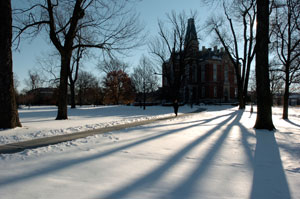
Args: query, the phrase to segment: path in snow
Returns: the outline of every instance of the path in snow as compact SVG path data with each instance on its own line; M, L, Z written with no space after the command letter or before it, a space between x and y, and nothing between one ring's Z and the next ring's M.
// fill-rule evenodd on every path
M154 118L150 119L146 119L129 123L123 124L119 124L112 126L105 127L98 129L91 130L71 133L70 134L58 135L25 141L3 145L0 145L0 154L4 154L20 152L25 150L28 149L33 149L61 143L62 142L70 141L78 139L105 133L117 131L122 129L135 127L148 124L155 122L172 119L175 117L173 116L166 116L162 117ZM190 113L182 114L177 116L176 118L184 117L188 116L192 114L201 112L205 110L204 108L198 108L198 109Z

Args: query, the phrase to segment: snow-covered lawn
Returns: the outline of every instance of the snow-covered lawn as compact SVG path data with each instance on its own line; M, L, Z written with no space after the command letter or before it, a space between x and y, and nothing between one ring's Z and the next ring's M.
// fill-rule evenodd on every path
M89 137L68 142L13 154L0 154L0 198L8 199L12 198L25 199L39 198L88 199L150 199L231 198L279 198L300 198L300 108L290 108L290 121L281 120L281 108L273 108L274 115L273 120L277 129L275 133L267 131L253 129L256 116L254 112L250 117L249 107L244 111L238 111L237 107L223 106L206 106L206 111L184 117L171 119L133 128ZM54 121L56 113L52 107L33 107L29 110L24 109L20 111L20 115L23 127L11 130L0 131L1 144L14 142L44 136L73 132L134 121L164 115L172 114L172 109L168 107L150 107L145 112L138 107L114 106L110 107L87 107L69 111L70 119L65 121ZM180 111L191 112L190 107L182 107Z
M68 120L60 121L55 120L57 112L57 107L53 106L34 106L29 108L25 107L19 110L20 119L23 127L10 130L0 131L0 144L6 144L38 138L71 133L90 130L121 124L131 123L132 122L167 116L174 115L172 107L163 107L159 106L147 107L145 111L141 107L123 106L87 106L79 107L76 109L68 109ZM179 114L195 111L199 107L182 106L179 110Z

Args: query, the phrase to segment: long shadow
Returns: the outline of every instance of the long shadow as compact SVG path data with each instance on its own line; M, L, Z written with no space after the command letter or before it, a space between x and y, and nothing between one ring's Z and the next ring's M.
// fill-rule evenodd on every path
M300 128L300 124L297 124L288 119L286 120L285 121L295 126Z
M22 181L39 176L45 175L49 173L61 170L77 164L79 164L101 158L129 148L133 147L152 141L172 134L177 133L183 130L195 127L196 126L200 125L200 123L195 123L195 124L187 126L183 128L180 128L162 133L156 134L150 137L145 138L113 149L105 151L101 153L89 156L63 161L58 162L54 162L54 163L38 169L27 173L23 175L16 176L5 178L0 179L0 187L2 186L6 186L17 182ZM204 122L210 121L213 119L211 118L208 119L203 121Z
M266 198L283 199L281 198L287 199L291 198L290 192L287 180L285 175L280 156L278 145L275 138L274 133L269 131L256 130L256 139L257 139L255 152L254 159L254 170L252 187L250 199L261 199Z
M178 122L170 124L161 123L157 124L154 123L146 126L142 126L134 127L136 131L137 130L143 129L144 132L150 131L156 128L160 128L164 127L173 126L171 127L185 125L190 124L188 125L195 126L204 125L218 119L225 117L231 116L233 114L231 113L227 114L221 115L218 116L206 119L189 121L185 122ZM128 139L123 141L118 141L118 143L125 142L127 142L131 140L144 139L146 139L153 136L153 135L146 134L137 138ZM114 134L123 133L125 132L123 131L116 131L118 132L114 132ZM124 130L127 131L130 133L131 129L127 129L129 130ZM178 118L174 118L175 121Z
M245 154L247 155L247 159L249 164L253 169L254 165L254 158L253 149L251 149L251 146L248 141L248 138L255 138L255 136L251 133L250 133L248 129L244 127L240 122L238 125L241 130L241 137L242 135L241 139L244 149Z
M120 188L119 190L115 190L114 192L104 196L103 196L98 197L104 199L119 198L123 198L137 191L141 191L142 189L146 189L150 186L155 184L155 182L159 181L166 173L180 161L185 157L185 155L202 142L217 131L220 127L226 124L235 117L236 114L228 114L229 117L223 121L218 125L197 139L180 150L175 154L167 160L166 159L165 163L159 166L147 174L148 175L143 176L132 183ZM196 124L192 126L199 126L199 124ZM178 197L181 198L185 198L185 196L183 197Z
M77 109L70 109L68 106L68 116L70 117L74 117L78 116L88 118L92 117L109 116L116 116L120 117L133 116L132 112L121 109L121 113L120 110L119 106L112 106L114 107L108 106L102 106L100 107L96 107L92 109L79 108ZM53 106L54 107L35 107L34 105L34 107L19 113L21 119L33 118L44 118L44 117L48 118L50 117L55 119L55 118L57 114L57 107Z
M143 126L140 128L146 129L150 128L148 129L163 127L171 126L175 126L188 125L186 124L193 125L191 124L196 125L194 124L198 125L202 125L212 122L214 120L221 119L219 118L227 117L232 115L232 113L230 113L228 114L220 115L218 116L206 119L204 119L200 120L196 119L192 121L180 122L178 122L170 124L162 124ZM174 120L178 119L175 116Z
M212 148L208 152L199 164L199 166L197 167L189 173L185 179L181 182L166 195L162 198L178 199L186 198L193 198L196 188L197 184L203 179L202 177L209 168L216 155L222 147L222 145L227 137L232 127L241 119L243 112L241 111L236 111L230 118L229 117L227 122L228 122L234 118L222 133L220 137L217 140ZM218 129L214 129L212 130L216 130ZM221 125L217 126L220 127Z
M25 112L19 112L19 116L22 122L22 123L26 123L35 121L39 122L42 121L46 121L50 119L48 118L53 118L53 120L55 119L57 112L57 110L53 108L54 109L47 109L43 111L44 110L39 111L35 111L29 112L31 111ZM35 120L36 117L39 120Z

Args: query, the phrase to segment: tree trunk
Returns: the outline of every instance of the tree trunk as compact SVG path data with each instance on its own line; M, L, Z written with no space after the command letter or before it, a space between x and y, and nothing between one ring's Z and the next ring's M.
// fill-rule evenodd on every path
M71 107L72 109L76 108L75 95L75 85L74 81L71 81L70 79L70 86L71 100Z
M68 73L70 65L71 53L66 53L62 55L61 56L61 62L60 81L59 91L58 106L58 111L57 115L56 120L63 120L68 119L67 113L68 97L67 91L68 85Z
M82 106L83 104L83 98L82 100L83 92L83 87L82 89L80 86L78 95L79 101L79 105Z
M11 52L12 38L12 21L11 4L11 0L1 0L0 3L0 128L9 128L20 127L21 125L18 114L16 103L15 93L13 79L12 50Z
M243 94L245 102L245 104L248 96L248 88L249 82L250 70L251 66L247 64L246 74L245 78L245 82L243 86L244 86L243 89Z
M285 89L283 103L283 114L282 118L287 120L288 118L288 109L289 103L288 105L289 95L289 73L286 73L286 76Z
M146 97L145 84L145 80L142 81L144 81L143 84L143 110L147 109L146 108Z
M257 27L256 46L257 44L256 53L256 73L257 95L257 115L256 122L254 128L259 129L265 129L272 130L275 128L272 121L272 99L270 91L269 68L268 58L269 28L269 0L261 0L257 2Z
M245 109L245 100L244 93L242 87L243 89L243 85L242 84L238 84L238 92L239 104L239 108L240 110Z

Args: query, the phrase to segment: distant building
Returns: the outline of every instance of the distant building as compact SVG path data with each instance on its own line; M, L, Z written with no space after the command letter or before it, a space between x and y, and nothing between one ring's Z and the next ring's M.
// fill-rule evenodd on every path
M290 93L289 100L289 105L293 106L297 106L300 105L300 93Z
M32 90L31 90L26 93L26 96L23 97L26 98L22 100L24 104L37 105L55 105L57 104L58 90L55 88L37 88Z
M299 106L300 104L300 93L290 93L289 96L289 103L288 101L289 106ZM282 98L284 98L283 94L274 94L273 97L273 105L277 105L279 106L283 105L284 99Z
M188 51L188 56L185 56L184 64L185 64L183 83L181 83L180 94L180 101L186 103L200 103L223 102L230 102L237 101L237 83L236 81L234 67L227 54L223 48L219 49L215 46L213 49L209 48L208 49L203 46L201 50L199 50L199 45L194 21L191 17L188 21L187 31L185 39L185 43L189 43L189 45L185 45L185 51ZM165 91L166 99L168 95L168 87L170 86L166 77L166 70L172 71L173 76L178 71L177 67L178 63L173 64L171 60L172 56L177 56L178 52L173 52L169 60L169 61L163 64L163 75L162 86Z

